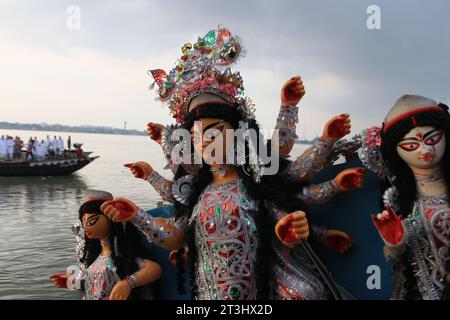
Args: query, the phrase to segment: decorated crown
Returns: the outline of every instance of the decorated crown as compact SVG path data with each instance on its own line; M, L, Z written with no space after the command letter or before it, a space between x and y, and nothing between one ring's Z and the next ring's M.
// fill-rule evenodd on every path
M159 100L168 102L171 115L175 118L177 123L182 124L189 111L189 104L192 99L204 93L209 93L219 96L227 102L241 108L247 118L253 118L253 105L249 99L244 98L244 89L242 77L239 72L232 72L230 66L245 55L239 36L234 36L227 28L220 26L216 29L210 31L203 37L198 37L197 42L193 45L189 43L184 44L181 49L182 53L181 57L177 60L176 65L168 74L162 69L149 70L149 74L153 77L154 81L151 87L158 86Z

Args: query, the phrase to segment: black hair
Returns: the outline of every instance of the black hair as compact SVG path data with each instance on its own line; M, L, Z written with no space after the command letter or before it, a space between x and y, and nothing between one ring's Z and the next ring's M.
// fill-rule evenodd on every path
M299 194L306 183L291 180L285 175L281 174L290 162L280 157L278 174L272 175L263 175L260 183L256 183L250 175L249 160L242 166L237 166L238 174L246 188L247 194L258 204L257 212L249 212L255 222L258 242L256 255L255 278L257 293L257 299L271 299L273 291L273 265L276 258L273 246L275 219L272 210L274 206L287 212L298 210L305 210L305 203L294 195ZM189 130L196 120L203 118L216 118L229 122L233 129L237 129L244 118L236 106L225 103L211 102L199 106L187 115L183 128ZM176 202L175 204L177 217L189 218L202 192L212 182L212 176L209 165L203 163L202 169L194 176L193 189L187 205ZM189 253L189 265L191 269L190 279L193 297L198 293L195 284L195 268L193 267L197 260L196 253L194 227L190 227L186 236ZM248 120L248 127L257 133L257 143L259 149L259 139L263 139L259 130L259 126L255 120ZM175 180L188 173L180 165L175 175ZM270 141L263 147L267 149L267 154L271 156ZM178 280L179 288L183 281L179 276ZM246 140L246 154L248 155L248 144ZM259 155L261 150L257 150Z
M151 256L143 244L141 234L133 224L128 222L124 223L115 223L108 219L111 227L111 233L109 237L111 252L111 257L116 268L117 274L122 280L138 271L138 264L134 261L138 258L151 260ZM102 248L99 239L90 239L85 234L84 238L85 242L84 251L81 259L81 263L88 267L95 261L101 252ZM84 203L79 210L79 218L82 223L82 218L85 213L94 214L103 214L99 207L107 200L95 200ZM143 290L148 290L153 291L152 286L145 286L132 289L131 298L135 300L141 299L147 295Z
M399 156L396 148L399 142L403 139L405 135L415 127L422 126L430 126L443 131L446 139L445 153L442 160L443 166L443 172L447 189L447 194L450 194L450 115L448 112L448 106L442 104L438 105L443 108L444 112L436 110L431 110L416 114L413 122L412 117L403 119L393 125L384 133L384 123L381 132L381 153L391 175L391 182L387 179L381 183L381 195L392 184L397 188L398 192L397 203L399 207L399 212L405 219L412 211L413 205L417 198L417 191L415 178L411 169ZM407 287L412 288L414 280L412 271L406 262L405 276L407 280ZM445 300L450 298L450 283L447 283L443 295ZM446 272L450 273L450 264L448 261L446 267Z

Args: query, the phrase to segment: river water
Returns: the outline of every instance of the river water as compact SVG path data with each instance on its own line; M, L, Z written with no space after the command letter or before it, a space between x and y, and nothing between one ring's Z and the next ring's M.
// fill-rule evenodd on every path
M100 157L86 167L69 176L51 177L0 177L0 299L78 299L82 296L78 292L55 288L49 279L50 274L64 272L68 266L76 263L75 254L76 241L71 231L71 225L77 221L80 202L86 189L97 189L109 191L114 195L128 197L141 207L147 209L154 208L161 199L148 183L133 177L123 165L130 162L147 161L157 170L170 178L170 171L162 171L165 161L159 146L145 136L132 136L72 133L72 143L82 142L84 151L92 151ZM20 136L26 142L30 136L44 139L47 134L60 136L66 141L69 133L8 130L0 130L0 135ZM297 154L304 146L296 145L292 154Z
M161 171L164 164L164 158L158 146L146 136L132 136L71 133L72 142L82 142L84 151L93 151L99 158L81 170L69 176L41 177L0 177L0 299L80 299L79 293L54 288L48 278L51 274L65 271L66 267L76 262L74 253L75 239L71 231L71 225L78 220L78 209L85 190L90 188L106 190L114 194L128 197L144 208L153 208L160 199L155 191L144 181L132 177L122 165L128 162L144 160L152 164L155 169ZM46 132L0 130L0 134L19 135L26 142L30 136L44 138ZM62 136L66 142L68 133L47 132L51 136Z

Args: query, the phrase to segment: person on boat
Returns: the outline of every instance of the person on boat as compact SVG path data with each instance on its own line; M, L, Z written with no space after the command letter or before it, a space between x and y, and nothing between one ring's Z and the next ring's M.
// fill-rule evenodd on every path
M34 156L33 152L34 148L34 140L30 137L27 144L26 151L26 155L25 157L26 161L30 161L34 160Z
M34 160L39 160L39 147L40 143L38 139L37 138L36 136L33 141L33 147L32 151L34 158Z
M64 141L60 135L58 139L58 144L57 153L59 156L63 154L64 148Z
M77 145L76 145L75 149L75 153L78 158L83 157L84 153L83 149L81 148L81 144Z
M6 140L4 135L2 135L0 141L0 158L1 160L5 160L7 157L7 145Z
M80 287L84 292L84 300L103 300L154 299L149 286L161 277L161 267L150 259L149 255L136 228L130 223L113 223L100 210L101 205L106 201L112 199L112 195L106 191L90 190L79 210L79 218L82 225L84 245L78 254L80 262L83 268L76 280L80 282ZM71 283L70 274L62 273L50 276L54 285L61 288L68 288Z
M48 149L49 149L51 144L52 144L52 140L48 134L47 137L44 143L45 148L46 152L45 153L45 157L48 157L49 156Z
M369 154L374 155L368 165L383 178L382 185L384 192L382 200L385 210L371 217L385 244L384 256L395 263L396 269L391 299L422 300L450 300L450 294L450 155L450 116L447 106L427 97L415 95L404 95L398 99L385 118L382 128L370 128L363 139L370 142L363 147L363 160L370 160Z
M7 160L13 160L14 156L14 153L15 141L12 136L7 136L6 144L7 148Z
M38 148L37 150L38 154L38 160L41 161L45 160L47 156L47 146L46 142L42 139L40 143L39 142L37 146Z
M185 162L179 165L173 182L164 179L154 170L147 171L148 166L130 166L135 173L146 179L167 199L174 203L177 211L175 218L168 219L152 218L128 199L120 198L105 202L100 209L114 221L131 221L154 243L169 250L181 248L177 258L182 259L184 244L189 247L189 262L192 272L192 288L194 299L338 299L349 297L331 278L307 242L310 230L305 212L306 202L297 196L307 184L296 177L310 177L325 164L326 155L333 147L335 134L340 138L348 132L348 119L344 116L333 120L325 140L320 140L304 159L310 161L303 163L288 161L273 151L271 160L280 164L280 168L272 175L264 174L267 167L259 161L264 149L269 147L260 144L262 138L253 111L253 105L247 100L242 98L242 79L238 72L232 73L228 66L236 60L241 50L239 40L226 29L220 27L199 40L194 46L187 44L182 48L183 54L176 69L167 75L161 70L153 70L152 74L159 85L161 100L169 100L171 111L182 129L188 132L188 138L182 138L196 151L190 150L187 159L191 160L197 156L201 157L199 163ZM239 151L231 149L232 142L225 137L226 130L242 130L245 150L250 150L250 155L241 163L227 161L230 154L237 155ZM215 151L223 155L217 158L207 150L214 144L211 140L223 142ZM299 95L301 88L294 79L287 89ZM202 139L209 129L216 130L213 139ZM255 132L254 139L244 139L250 132ZM252 164L251 156L258 159ZM311 194L320 190L312 189Z
M52 159L54 159L56 154L55 148L53 142L50 142L47 146L46 155L47 153L47 158Z
M56 137L58 136L54 136L54 139L52 141L53 150L54 156L58 156L60 151L60 143L58 138Z
M16 136L14 140L14 153L13 158L19 160L22 158L22 149L24 145L24 144L20 137L18 136Z
M67 143L68 150L70 151L72 146L71 140L71 136L68 136Z

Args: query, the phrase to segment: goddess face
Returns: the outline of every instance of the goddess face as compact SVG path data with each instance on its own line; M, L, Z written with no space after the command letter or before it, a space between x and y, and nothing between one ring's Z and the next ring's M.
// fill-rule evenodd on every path
M201 156L205 163L212 164L214 163L219 164L224 164L226 155L229 148L231 148L231 144L227 142L227 130L233 129L230 123L220 119L214 118L203 118L198 121L196 121L194 125L190 130L192 143L197 154Z
M426 126L422 127L418 127L414 128L404 136L404 137L397 145L397 151L401 159L405 161L411 168L426 169L433 168L440 165L445 152L446 144L446 138L443 131L430 126Z
M111 231L111 226L110 222L106 216L102 214L98 213L85 213L82 217L82 222L84 231L86 235L89 239L102 239L106 238L110 235Z

